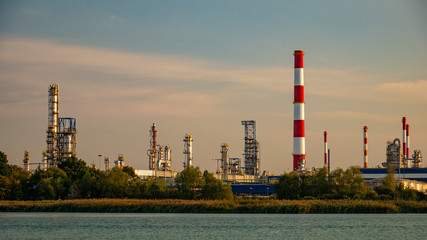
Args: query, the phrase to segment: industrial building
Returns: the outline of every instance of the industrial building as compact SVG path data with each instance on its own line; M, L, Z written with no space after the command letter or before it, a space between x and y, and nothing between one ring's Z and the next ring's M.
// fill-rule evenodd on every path
M398 138L386 142L386 161L382 163L382 166L378 166L374 168L368 168L368 146L367 131L368 127L364 125L364 167L361 171L365 180L369 180L381 179L385 177L389 168L392 167L394 170L397 178L403 180L409 180L423 182L427 183L427 168L422 168L422 154L420 150L415 150L411 156L409 152L410 148L409 141L409 125L405 116L402 119L402 141Z
M277 180L280 176L270 176L267 171L261 174L260 144L256 137L256 120L251 120L240 121L244 128L244 144L243 159L229 156L229 143L221 143L220 148L220 158L216 159L217 167L215 177L231 184L232 189L234 193L251 195L256 194L265 195L274 194L274 189L270 184ZM368 126L363 126L363 167L361 171L365 180L375 185L387 174L387 168L393 167L399 179L405 180L405 186L426 190L425 186L415 181L427 182L427 168L422 168L422 154L420 150L415 150L410 156L409 131L409 124L407 124L406 117L402 117L402 139L396 138L387 142L386 151L386 160L381 167L368 168ZM23 162L26 170L30 171L30 164L38 164L38 169L46 169L50 167L55 167L63 160L76 154L77 137L76 118L59 118L59 89L57 84L51 84L48 91L48 124L46 141L47 145L41 163L30 163L29 153L25 151ZM293 106L293 146L292 159L293 171L301 173L307 171L305 144L305 116L303 50L295 50L293 54L294 58L294 83ZM171 145L160 145L157 141L158 129L154 122L149 129L149 147L147 151L148 161L148 170L134 170L141 179L146 179L151 177L168 179L172 182L179 172L171 169L172 153ZM184 157L183 165L184 169L194 166L193 151L193 134L185 134L183 139L184 147L183 153ZM330 150L328 146L328 132L324 130L324 166L330 170ZM121 168L125 167L125 157L120 153L113 166ZM104 157L105 170L110 170L110 158Z
M31 172L30 165L38 165L37 169L46 169L49 167L56 167L58 163L76 154L77 138L76 119L67 117L63 118L59 118L59 88L57 84L53 84L49 86L48 93L48 123L46 143L47 143L46 149L43 152L42 162L30 163L29 155L26 150L23 162L26 170Z

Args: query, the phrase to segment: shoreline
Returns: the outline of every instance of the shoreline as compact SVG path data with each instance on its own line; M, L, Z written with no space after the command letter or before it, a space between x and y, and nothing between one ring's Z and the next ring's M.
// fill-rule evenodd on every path
M0 201L0 212L94 212L117 213L244 213L253 214L260 213L283 214L309 214L342 213L344 214L353 213L427 213L427 202L405 201L387 201L365 200L286 200L264 199L238 199L234 201L222 200L192 200L170 199L153 200L127 199L80 199L78 200L57 200L35 201Z

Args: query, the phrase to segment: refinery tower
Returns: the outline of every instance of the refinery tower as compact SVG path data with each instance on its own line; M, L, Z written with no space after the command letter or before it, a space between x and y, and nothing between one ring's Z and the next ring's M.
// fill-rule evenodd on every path
M77 142L76 137L77 133L76 128L76 118L59 118L59 90L57 84L53 84L49 86L48 94L48 116L47 143L47 147L45 153L44 159L46 159L50 167L56 167L58 163L62 161L71 156L75 155L76 151L76 144Z

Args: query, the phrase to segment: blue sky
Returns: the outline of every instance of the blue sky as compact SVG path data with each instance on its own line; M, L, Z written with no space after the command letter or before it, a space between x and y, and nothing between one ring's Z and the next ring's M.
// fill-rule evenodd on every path
M322 166L322 132L328 130L333 167L345 167L362 164L362 129L365 124L369 127L369 154L371 167L385 161L385 141L401 136L401 117L406 116L411 127L411 148L426 151L427 125L427 99L425 95L427 88L427 3L422 1L64 1L1 1L0 6L0 129L0 150L4 151L15 164L21 164L24 150L29 150L32 162L40 161L45 142L47 123L47 89L50 84L58 82L60 91L60 117L77 117L78 135L77 156L91 163L97 163L98 154L115 159L122 152L129 164L138 169L147 169L148 162L145 152L149 144L148 128L155 121L159 129L159 143L173 147L173 170L181 170L184 157L182 153L184 134L191 133L194 137L194 163L213 172L217 164L210 159L219 158L220 144L226 141L230 146L230 157L240 157L243 152L243 127L240 120L257 120L257 138L261 144L261 168L279 173L292 167L292 118L293 51L298 48L305 51L307 161L309 166Z

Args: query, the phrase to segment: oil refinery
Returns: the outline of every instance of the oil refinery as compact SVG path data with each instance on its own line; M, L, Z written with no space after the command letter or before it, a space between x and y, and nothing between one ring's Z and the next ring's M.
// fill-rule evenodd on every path
M279 176L272 176L268 170L261 173L260 145L256 136L256 120L245 120L240 122L244 128L243 135L244 147L243 158L230 157L229 150L233 147L227 143L217 143L220 147L219 158L214 159L217 163L217 168L214 177L230 184L234 193L239 194L250 194L269 195L275 193L271 183L278 180ZM427 183L427 168L422 168L422 154L420 150L414 150L412 155L410 154L409 127L406 117L402 117L402 139L397 138L387 141L385 150L386 161L380 166L368 168L368 126L363 126L363 159L361 171L366 181L373 181L386 177L388 167L393 167L399 179ZM76 154L77 138L76 119L67 117L59 118L59 88L57 84L51 84L48 90L48 120L46 144L46 148L43 153L42 162L34 163L30 162L30 154L26 150L23 159L24 167L27 171L42 170L52 167L56 167L61 161ZM294 54L293 139L293 148L292 159L293 171L300 173L315 171L307 168L305 145L305 127L304 72L303 63L304 51L295 49ZM160 145L157 140L158 134L163 134L154 122L148 129L149 139L146 162L149 167L145 170L134 170L141 179L154 178L163 178L172 183L179 172L172 169L172 150L171 145ZM183 138L184 169L197 165L200 159L193 159L193 144L201 135L194 139L192 134L186 133ZM323 167L330 171L330 150L328 146L328 131L323 131ZM126 165L124 155L120 153L114 162L114 166L122 168ZM103 158L106 172L110 169L110 160L107 156ZM99 160L101 164L101 154Z
M368 148L367 146L368 142L367 131L368 127L364 125L364 167L361 171L365 180L372 180L384 178L386 176L388 168L392 167L395 171L399 179L405 179L423 182L427 182L427 168L422 168L422 154L421 150L414 150L412 155L410 154L409 133L409 125L405 116L402 119L402 141L398 138L386 141L386 161L381 164L383 165L372 168L368 168Z

